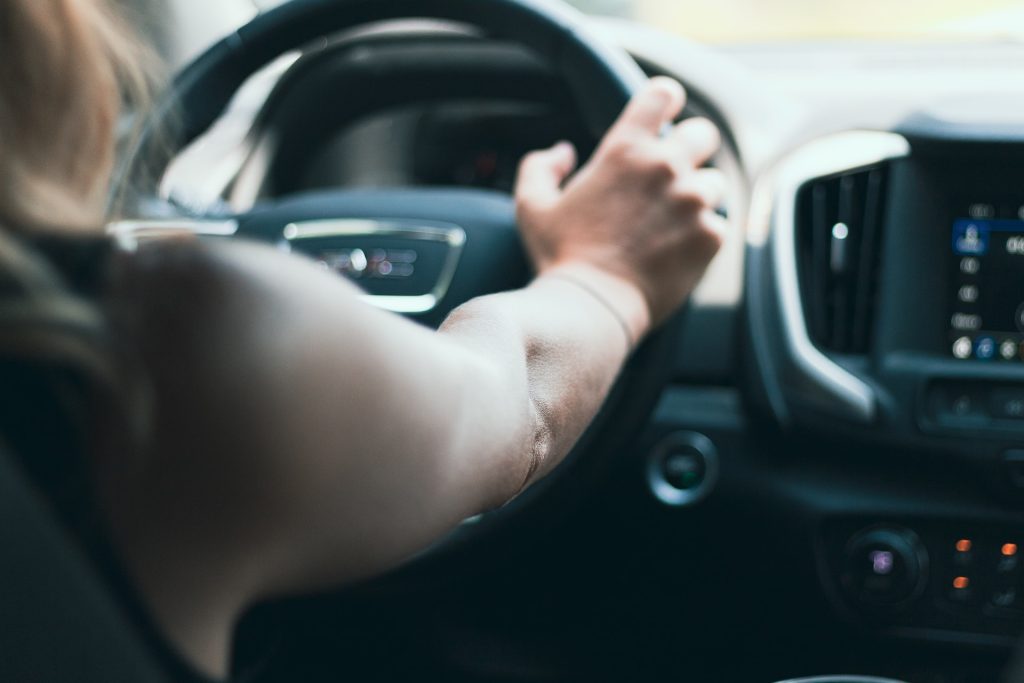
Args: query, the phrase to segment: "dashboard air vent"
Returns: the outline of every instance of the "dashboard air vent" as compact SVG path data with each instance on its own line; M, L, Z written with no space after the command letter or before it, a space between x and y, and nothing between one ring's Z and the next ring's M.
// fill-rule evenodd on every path
M880 165L810 181L801 188L797 195L795 235L799 282L810 339L822 350L850 354L867 354L872 339L881 245L885 179L885 167Z

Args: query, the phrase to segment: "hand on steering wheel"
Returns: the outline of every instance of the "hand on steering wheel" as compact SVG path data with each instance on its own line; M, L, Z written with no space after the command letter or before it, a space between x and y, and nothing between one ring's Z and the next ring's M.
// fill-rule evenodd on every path
M662 131L682 111L685 95L680 85L669 78L656 78L633 99L605 137L590 162L562 187L577 162L573 148L566 142L528 156L523 160L516 193L518 216L526 247L539 272L592 267L630 283L640 289L647 307L647 320L630 321L634 341L648 324L658 325L682 304L721 245L726 222L713 211L723 198L726 181L719 170L698 168L714 154L721 141L716 127L705 119L688 119L662 136Z

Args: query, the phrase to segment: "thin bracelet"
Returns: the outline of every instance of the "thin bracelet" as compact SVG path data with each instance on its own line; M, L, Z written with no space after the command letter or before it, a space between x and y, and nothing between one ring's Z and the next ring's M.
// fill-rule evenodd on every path
M632 352L635 343L632 332L626 320L621 314L602 294L589 284L583 280L573 275L562 272L556 272L552 273L545 273L544 277L559 279L573 284L583 291L587 293L611 314L620 326L626 338L627 344L627 355Z

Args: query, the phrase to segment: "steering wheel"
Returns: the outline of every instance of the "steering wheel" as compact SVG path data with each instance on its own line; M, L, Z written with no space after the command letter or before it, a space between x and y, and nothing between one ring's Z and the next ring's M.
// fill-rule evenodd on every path
M646 77L627 54L598 42L585 29L583 15L555 0L295 0L261 15L208 50L178 76L146 126L138 144L121 169L117 192L123 192L129 178L136 193L156 195L156 185L171 157L212 126L246 79L277 57L344 30L398 18L439 19L466 24L486 36L517 43L532 51L564 79L595 137L601 137ZM327 259L344 256L348 268L367 268L367 253L402 253L406 266L415 257L416 275L383 291L371 299L381 305L437 325L454 307L475 296L525 285L529 272L518 235L513 200L503 193L466 189L407 188L367 190L335 190L292 196L218 224L231 226L222 233L233 238L263 240ZM532 520L546 519L587 487L616 455L623 452L646 419L662 389L674 346L670 327L652 334L633 355L591 428L557 470L504 507L462 527L422 558L428 561L469 546L469 539L509 537Z

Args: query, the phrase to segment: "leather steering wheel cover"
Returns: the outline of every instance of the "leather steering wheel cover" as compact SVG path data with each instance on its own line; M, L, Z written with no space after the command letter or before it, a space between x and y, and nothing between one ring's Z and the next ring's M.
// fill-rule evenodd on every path
M225 111L235 93L252 74L287 52L310 44L316 39L367 24L396 19L416 18L446 20L471 25L490 35L523 44L553 66L571 88L592 133L599 138L614 121L634 92L647 80L643 72L627 54L592 38L586 29L583 14L555 0L293 0L264 13L211 47L177 76L166 95L153 110L137 142L118 174L114 196L123 196L122 191L134 179L136 192L152 192L170 156L208 130Z

